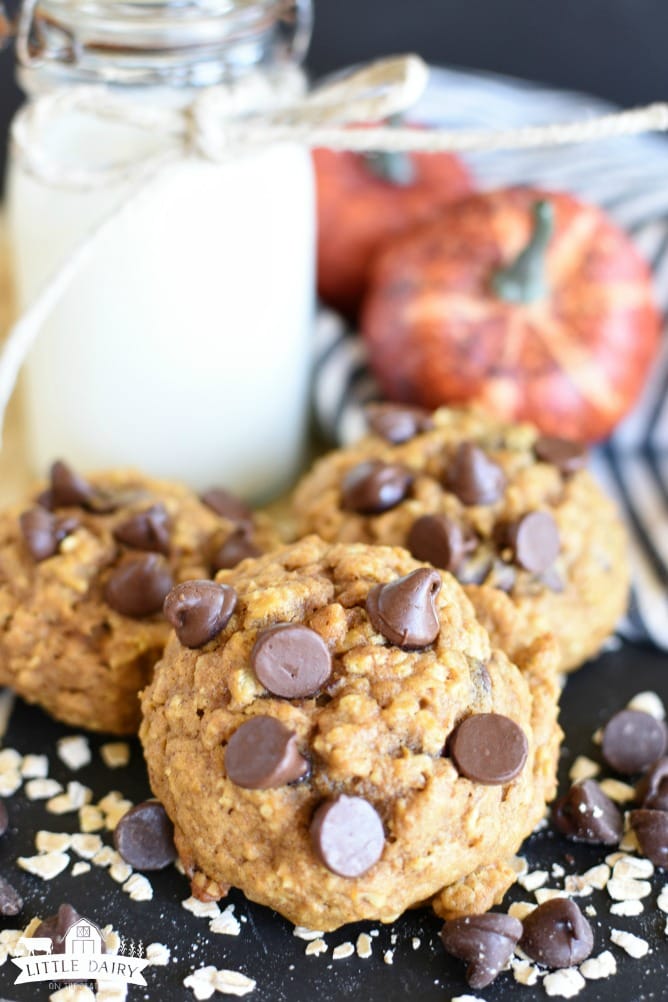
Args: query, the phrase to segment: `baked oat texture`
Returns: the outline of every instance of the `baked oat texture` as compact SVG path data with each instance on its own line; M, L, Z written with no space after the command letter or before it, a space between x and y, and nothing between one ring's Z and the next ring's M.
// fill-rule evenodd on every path
M38 563L31 554L19 527L20 514L36 506L39 489L25 502L0 513L0 684L12 687L23 699L41 706L58 719L75 726L121 734L136 733L139 723L139 690L149 681L156 661L160 657L170 629L161 612L142 618L130 618L115 611L104 601L104 585L123 554L140 552L115 541L112 531L131 516L161 502L169 515L169 551L166 558L175 582L210 576L209 551L234 531L234 524L216 515L187 488L176 483L153 480L133 471L118 470L90 476L88 483L122 502L113 512L98 515L79 506L57 507L56 515L75 519L79 526L62 540L55 555ZM278 544L278 537L268 519L261 516L255 519L254 540L263 550Z
M441 629L435 642L422 650L402 651L373 630L365 609L366 595L375 584L390 582L422 566L401 548L328 544L313 536L217 576L238 591L238 608L221 635L199 650L188 649L173 635L142 699L143 720L140 731L153 789L175 824L176 843L196 895L206 900L224 895L233 884L251 899L276 909L294 923L325 931L362 918L390 922L411 906L430 901L441 916L484 910L499 901L515 876L507 863L544 814L545 804L554 795L556 763L561 732L557 722L556 650L551 639L539 638L523 648L521 670L494 648L455 578L441 571L442 587L435 599ZM310 698L286 699L270 695L258 681L249 660L258 631L277 622L302 623L319 633L333 655L333 672L323 691ZM386 836L382 856L364 875L353 879L335 875L317 859L308 828L317 805L339 793L366 798L380 814ZM310 760L311 774L302 781L272 789L241 789L225 775L225 745L242 723L259 714L274 716L298 735L299 751ZM483 785L464 778L444 751L449 734L465 716L491 711L506 715L519 725L528 739L528 758L517 778L504 785Z
M462 568L456 572L487 627L495 633L495 641L510 654L527 637L553 632L560 646L559 671L572 671L598 652L627 607L629 579L626 533L613 504L585 468L565 475L553 464L538 460L534 451L540 433L530 424L506 424L475 411L441 408L432 414L433 428L417 435L397 446L372 433L351 447L333 451L316 462L294 491L293 504L299 536L315 532L328 541L349 541L405 546L413 523L423 515L447 515L476 537L477 545ZM343 508L341 484L347 472L370 458L406 466L415 476L407 498L382 514L360 514ZM559 531L560 551L549 575L537 575L517 566L498 544L497 528L535 510L552 514ZM444 483L456 449L464 441L480 447L505 473L506 483L501 499L490 505L464 505Z

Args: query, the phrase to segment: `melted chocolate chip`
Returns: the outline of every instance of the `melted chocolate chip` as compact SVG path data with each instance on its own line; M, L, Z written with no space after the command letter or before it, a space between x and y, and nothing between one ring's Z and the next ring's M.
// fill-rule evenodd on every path
M502 469L486 455L482 449L470 443L461 443L458 448L452 463L447 472L447 485L463 504L469 506L494 504L502 497L506 484L506 479Z
M616 805L601 789L598 783L590 778L572 786L568 793L554 803L552 811L553 822L558 829L572 840L592 844L617 845L622 837L624 826L623 815Z
M532 573L540 574L548 570L554 562L560 550L560 535L555 521L551 514L541 511L533 511L524 515L508 527L507 534L508 541L513 551L515 561L519 566Z
M384 636L394 645L410 649L422 648L432 643L440 633L440 623L434 602L442 586L441 577L436 570L420 568L388 584L376 585L369 591L366 602L366 610L373 628Z
M253 526L253 515L251 509L240 499L223 488L218 487L206 491L201 497L202 502L221 517L237 525L244 525Z
M87 507L95 493L93 487L82 477L76 473L66 464L59 460L52 465L50 473L50 500L53 507L61 507L74 506Z
M233 587L206 580L193 580L176 585L170 591L164 601L163 610L165 616L173 627L182 645L194 649L205 645L222 631L229 621L237 605L237 595Z
M23 900L20 894L10 883L0 876L0 915L8 917L18 915L23 908Z
M310 828L311 841L316 855L328 869L339 876L354 878L364 875L380 858L384 848L384 834L382 822L375 808L363 798L340 795L334 799L324 801L315 812Z
M150 553L141 555L126 555L111 573L105 588L105 599L110 607L121 614L133 618L142 618L156 613L162 609L164 601L174 582L169 565L162 555Z
M169 529L170 520L166 508L160 503L151 506L147 510L134 514L119 524L113 531L114 538L119 542L135 549L165 554L169 553L170 540Z
M419 518L412 525L407 538L407 547L416 559L430 563L434 566L454 573L460 568L467 554L476 548L476 541L466 534L461 524L445 515L426 515Z
M259 633L251 652L251 664L259 681L272 694L287 698L299 698L313 695L322 687L331 674L332 664L329 649L318 633L301 624L279 623L264 629Z
M258 715L243 723L230 738L225 753L225 767L229 779L238 786L249 789L268 789L282 786L304 777L310 768L308 762L298 751L296 734L277 719L266 715Z
M211 560L212 570L214 574L223 569L229 569L237 566L242 560L259 556L262 552L252 541L248 527L242 526L233 532L214 552Z
M0 800L0 836L4 835L8 828L9 821L6 806L3 800Z
M37 938L48 938L52 940L54 954L66 953L65 939L67 934L72 925L82 920L82 916L68 903L60 904L57 914L48 917L39 924L32 935ZM100 933L101 943L101 951L106 952L103 938ZM93 925L87 918L86 923Z
M528 754L528 742L523 730L508 717L495 713L480 713L466 718L456 728L448 740L449 752L459 773L472 781L487 785L499 785L509 783L521 772Z
M664 723L641 711L626 709L614 715L604 729L602 743L602 755L606 762L619 773L630 774L642 771L664 755L666 748L666 729Z
M396 464L387 464L377 459L360 463L347 472L342 483L342 504L344 509L362 514L378 514L393 508L402 502L408 495L414 476L405 468Z
M639 782L636 789L636 799L644 808L657 810L668 811L668 757L664 757L655 762L649 771Z
M420 433L433 429L434 425L431 413L421 408L390 404L375 404L368 405L365 409L365 414L368 426L373 432L393 444L401 444L411 439Z
M552 436L542 436L534 443L534 451L537 458L542 461L556 466L562 474L567 475L573 474L586 466L588 455L586 447L579 443Z
M592 928L578 907L571 899L555 898L540 905L523 920L523 934L520 941L520 946L531 959L550 968L565 968L581 964L592 952L594 941Z
M132 807L119 821L114 831L114 846L125 861L138 870L152 871L162 869L174 861L177 855L173 837L173 826L163 807L158 801L150 800Z
M655 866L668 869L668 812L663 810L644 809L631 810L629 817L631 827L635 834L642 852Z
M53 556L58 552L59 546L63 539L78 527L78 521L72 517L57 517L42 507L36 507L21 514L19 520L20 528L27 547L31 555L36 562L40 562Z
M446 952L468 963L466 978L469 985L475 989L481 989L489 985L506 966L522 933L522 925L519 920L508 915L490 912L486 914L459 917L446 922L441 932L441 938Z

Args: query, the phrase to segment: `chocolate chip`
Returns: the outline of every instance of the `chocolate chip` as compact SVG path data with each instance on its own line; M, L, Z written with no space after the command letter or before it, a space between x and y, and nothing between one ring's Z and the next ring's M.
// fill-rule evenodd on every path
M542 436L534 443L534 451L537 458L542 461L556 466L562 474L568 475L576 472L586 466L588 455L587 448L580 443L552 436Z
M522 925L519 920L508 915L490 912L486 914L459 917L446 922L441 932L441 938L446 952L468 963L466 978L469 985L474 989L481 989L489 985L506 966L522 933Z
M365 874L380 858L384 848L384 834L382 822L375 808L363 798L343 795L324 801L315 812L310 828L311 841L315 852L322 863L332 872L343 877L355 878Z
M149 800L134 806L120 819L114 831L114 846L125 861L138 870L149 871L162 869L174 861L177 855L173 837L173 825L159 801Z
M169 527L170 522L168 512L163 504L158 503L141 512L132 515L114 528L113 532L114 538L119 542L135 549L168 555L170 542Z
M366 602L366 610L373 628L384 636L394 645L410 649L422 648L432 643L439 634L440 624L434 601L442 586L441 577L436 570L420 568L387 584L376 585L369 591Z
M636 799L644 808L657 810L668 811L668 758L664 757L655 762L649 771L639 782L636 788Z
M0 836L4 835L8 828L9 823L7 810L4 801L0 799Z
M218 487L206 491L201 497L202 502L215 512L216 514L237 525L247 525L252 526L253 516L251 509L240 499L223 488Z
M360 463L347 472L342 483L342 505L345 510L366 514L378 514L393 508L402 502L407 496L413 480L413 475L405 468L396 464L387 464L377 459Z
M20 527L26 545L31 555L36 562L40 562L56 554L63 539L78 527L78 523L76 519L70 517L60 518L41 507L36 507L21 514L19 519Z
M39 924L32 935L36 938L47 938L51 939L53 946L52 952L57 954L66 953L65 937L72 925L82 920L82 916L68 903L60 904L57 914L48 917ZM102 938L101 952L107 952Z
M52 465L50 473L50 499L53 507L81 506L86 508L94 494L94 489L85 479L76 473L67 464L59 460Z
M502 498L506 483L506 478L502 470L496 463L489 459L483 450L470 443L461 443L458 448L452 463L447 472L447 485L464 505L468 506L479 505L490 505Z
M225 766L229 779L238 786L249 789L266 789L279 787L304 777L309 768L308 762L298 751L296 734L277 719L266 715L258 715L243 723L230 738L225 753Z
M576 784L561 798L554 803L552 810L553 821L557 829L573 840L590 844L617 845L622 837L624 826L623 815L616 805L602 790L598 783L590 778Z
M163 611L166 618L174 628L180 643L189 648L198 648L206 644L221 632L229 621L237 605L237 595L233 587L205 580L193 580L176 585L170 591L164 601Z
M19 914L23 908L23 900L20 894L10 883L0 876L0 915L9 917Z
M648 767L666 752L666 729L663 722L642 711L628 709L619 712L613 716L604 729L602 743L602 755L606 762L619 773L630 774L639 772Z
M631 827L635 833L642 853L657 867L668 869L668 812L663 810L637 809L630 812L629 819Z
M259 681L272 694L288 698L307 697L317 692L330 676L332 667L330 651L318 633L301 624L279 623L262 630L258 635L250 655L251 664Z
M558 555L560 547L560 535L555 521L551 514L541 511L533 511L524 515L506 529L508 542L513 551L515 561L519 566L532 573L541 574L549 569Z
M421 408L386 403L382 404L375 403L368 405L365 409L365 415L369 428L376 434L393 444L401 444L411 439L420 433L433 429L434 425L431 413Z
M212 573L216 573L220 570L236 567L242 560L259 556L262 552L252 541L250 534L246 526L242 526L236 530L214 551L211 562L212 566Z
M592 952L594 941L592 928L578 907L572 900L564 898L555 898L540 905L523 920L523 933L519 945L532 960L551 968L565 968L581 964Z
M467 554L476 548L476 540L466 533L460 524L446 515L426 515L419 518L412 525L407 538L407 547L415 558L454 573L462 564Z
M152 615L162 609L164 601L174 582L170 568L164 556L150 553L141 555L126 555L112 572L105 587L105 599L110 607L123 615L134 618L140 618Z
M470 716L461 722L450 736L448 750L459 773L472 781L487 785L499 785L508 783L520 773L526 761L528 750L528 742L523 730L508 717L495 713L483 713Z

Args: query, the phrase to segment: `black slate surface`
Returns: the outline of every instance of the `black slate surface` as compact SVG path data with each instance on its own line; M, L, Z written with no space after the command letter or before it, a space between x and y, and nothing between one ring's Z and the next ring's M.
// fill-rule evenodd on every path
M207 920L193 916L180 905L189 894L187 882L174 868L149 876L155 892L152 902L134 903L100 867L74 879L66 871L47 883L19 869L14 862L19 855L33 855L36 830L77 831L77 813L56 816L47 812L44 801L31 802L20 792L7 800L11 829L0 840L0 872L20 890L25 900L24 912L16 919L0 919L0 927L19 928L34 915L50 915L64 900L99 925L111 924L123 935L145 944L161 942L170 947L173 956L168 967L146 968L147 988L129 987L128 1001L191 1002L193 994L183 987L183 978L195 968L210 964L241 971L257 981L256 990L248 998L253 1002L340 1002L346 1000L449 1002L450 998L470 993L491 1002L510 998L530 1002L548 998L541 984L531 988L517 984L510 973L503 973L491 987L474 993L466 985L461 964L444 954L437 934L442 923L425 909L408 913L391 926L360 924L326 935L329 952L316 958L303 955L307 943L293 936L292 925L273 912L248 902L236 891L229 896L243 925L239 938L210 934ZM653 879L653 892L641 916L630 918L609 916L611 900L605 891L579 902L594 905L595 954L609 948L616 957L619 972L611 979L589 982L577 998L583 1002L664 1000L668 995L668 939L664 931L668 917L656 908L657 893L668 881L667 873L659 871ZM668 705L668 654L627 645L592 662L569 679L563 695L561 721L566 734L561 761L562 787L572 759L579 753L598 759L598 749L590 742L593 732L640 690L654 689ZM95 801L114 788L136 802L150 794L138 744L133 743L130 766L109 771L96 752L106 738L91 735L92 763L74 774L55 755L55 741L72 731L18 701L3 744L24 753L48 753L51 775L65 784L73 778L91 787ZM607 850L571 844L549 828L530 837L522 850L532 866L549 870L554 862L563 865L567 873L578 873L603 860ZM0 1002L43 1002L56 985L15 986L18 969L8 960L0 969ZM332 960L332 947L376 928L372 958ZM650 941L651 953L636 961L609 942L610 928L626 929ZM532 895L516 886L506 900L532 900ZM383 963L384 952L393 948L393 965ZM420 937L419 949L413 949L412 938ZM548 880L548 886L560 886L560 881Z

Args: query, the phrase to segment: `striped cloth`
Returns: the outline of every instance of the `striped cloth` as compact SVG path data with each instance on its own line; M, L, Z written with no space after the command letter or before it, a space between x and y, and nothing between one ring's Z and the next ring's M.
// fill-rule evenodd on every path
M661 349L640 402L604 446L594 451L591 468L607 492L615 499L629 527L632 542L631 557L634 585L629 614L618 630L625 639L649 642L668 650L668 330L665 325ZM482 189L523 182L569 191L602 206L631 236L652 268L659 305L668 319L668 141L662 137L643 136L570 148L471 155L467 159ZM562 92L498 76L434 69L428 92L412 114L417 121L455 127L506 127L572 120L613 110L609 104L585 95ZM336 314L323 308L318 316L314 390L316 415L322 432L330 441L344 444L355 440L364 431L363 404L381 396L367 368L364 345Z

